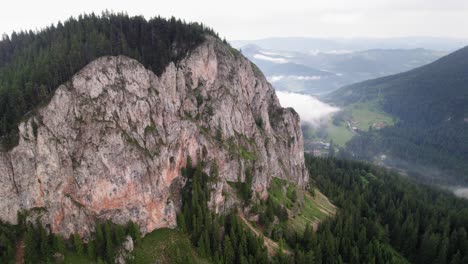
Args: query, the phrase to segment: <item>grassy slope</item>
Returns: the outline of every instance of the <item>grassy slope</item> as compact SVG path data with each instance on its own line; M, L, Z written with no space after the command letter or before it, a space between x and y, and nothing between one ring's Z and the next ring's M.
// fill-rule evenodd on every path
M148 234L135 244L135 248L132 254L135 256L134 260L128 263L140 264L167 263L210 263L209 261L201 258L191 243L187 235L179 230L175 229L163 228L154 231ZM73 264L92 263L96 263L85 256L80 256L74 252L68 251L65 255L65 263Z
M238 210L238 213L239 217L246 227L247 228L257 236L262 238L264 242L264 244L268 252L269 256L273 256L276 255L280 247L278 243L267 237L263 236L262 231L254 227L255 223L252 223L247 220L242 210ZM290 255L292 253L288 250L283 248L283 253Z
M378 104L376 100L363 103L358 103L347 106L343 111L347 112L351 117L353 121L357 122L357 129L364 131L368 131L369 127L376 123L381 122L385 123L386 126L393 126L395 123L394 117L384 112ZM329 140L333 140L338 146L344 147L347 142L356 134L351 131L346 122L342 123L339 127L335 125L330 121L327 128Z
M330 121L327 128L328 138L328 140L333 140L334 143L341 147L344 147L347 142L354 136L353 132L352 132L347 128L346 124L343 124L339 126L334 125L331 121Z
M95 263L95 262L91 260L91 259L84 255L78 255L76 252L68 251L65 254L64 264L65 263L70 264L74 264L91 263Z
M146 235L136 246L134 252L135 259L134 263L142 264L147 263L208 263L210 262L200 257L191 243L187 235L176 229L163 228Z
M350 111L352 116L354 120L358 122L358 127L360 130L367 131L369 127L378 122L383 122L388 126L394 125L394 121L392 116L384 112L381 108L376 101L370 101L370 102L354 104L346 108Z
M290 217L287 224L302 232L308 223L314 226L327 217L334 214L337 208L321 193L317 189L313 190L316 195L312 196L307 192L299 189L293 184L277 178L273 178L269 192L271 198L275 201L283 205L288 209L288 213ZM297 196L297 200L295 203L290 197L293 190L296 190Z
M292 227L299 232L303 232L307 224L316 228L319 223L329 216L335 214L336 208L328 199L328 198L317 189L314 190L314 196L307 192L300 189L294 184L278 178L273 178L268 192L270 197L273 201L286 207L290 218L285 224ZM263 236L262 228L257 225L257 223L248 221L241 209L239 211L239 217L249 229L257 235L262 237L269 254L271 256L275 255L280 247L276 241L274 241L268 237ZM291 200L292 193L295 189L298 197L296 201ZM292 253L287 248L285 244L282 252L288 255ZM231 187L235 189L235 182L227 182Z

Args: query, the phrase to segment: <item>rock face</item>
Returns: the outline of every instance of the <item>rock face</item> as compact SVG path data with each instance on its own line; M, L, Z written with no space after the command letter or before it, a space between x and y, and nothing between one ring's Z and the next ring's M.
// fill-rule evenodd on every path
M139 224L143 233L162 227L175 227L176 213L180 205L180 190L185 182L179 171L186 165L187 155L194 161L217 162L220 180L215 186L212 204L215 211L225 210L223 192L228 186L225 181L244 180L246 169L253 173L253 189L264 198L272 176L287 179L305 187L308 179L303 156L303 142L298 115L293 109L282 109L273 89L258 69L239 53L216 39L208 37L206 41L190 53L178 64L169 64L162 76L157 76L135 60L121 56L100 58L87 65L68 82L58 88L49 103L19 125L20 142L13 150L0 154L0 219L16 224L18 210L25 210L37 217L54 232L68 235L74 232L86 235L93 230L95 219L109 219L116 223L123 224L131 220Z

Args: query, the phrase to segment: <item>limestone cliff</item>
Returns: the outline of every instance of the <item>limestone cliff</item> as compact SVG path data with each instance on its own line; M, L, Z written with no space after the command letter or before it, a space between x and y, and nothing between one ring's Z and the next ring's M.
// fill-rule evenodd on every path
M228 186L225 181L244 180L246 168L253 172L253 189L263 197L272 177L287 179L305 187L308 180L303 154L303 142L298 115L291 109L282 109L273 89L259 70L238 52L214 38L209 38L177 64L171 63L159 77L138 62L126 57L102 57L87 65L68 82L60 86L47 106L42 107L19 125L20 143L9 152L0 153L0 219L16 223L18 210L27 210L39 217L52 231L66 235L76 231L85 236L93 229L94 219L108 219L121 224L133 219L145 233L161 227L175 227L176 213L180 204L179 192L185 181L179 174L189 154L194 162L202 160L209 162L216 161L219 169L220 180L214 188L213 208L218 211L225 209L223 192Z

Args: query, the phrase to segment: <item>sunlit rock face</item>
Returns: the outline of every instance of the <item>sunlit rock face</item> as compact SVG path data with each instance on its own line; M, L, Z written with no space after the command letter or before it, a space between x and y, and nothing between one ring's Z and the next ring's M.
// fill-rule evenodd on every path
M69 81L58 88L50 102L19 125L20 142L13 150L0 154L0 219L16 224L18 211L27 210L31 217L37 217L53 232L65 235L77 232L85 236L92 231L96 219L108 219L119 224L124 224L131 220L139 224L144 234L160 227L176 227L176 214L180 207L180 191L185 182L181 172L189 155L195 164L201 161L211 165L215 160L219 171L219 181L213 185L211 207L218 212L223 212L228 204L222 194L229 188L225 181L243 181L247 170L253 173L253 188L263 199L272 177L287 179L305 187L308 181L303 154L303 142L298 115L291 109L282 109L274 91L261 72L244 57L218 40L208 36L206 41L178 63L169 64L161 76L157 76L137 61L124 56L99 58L86 66Z

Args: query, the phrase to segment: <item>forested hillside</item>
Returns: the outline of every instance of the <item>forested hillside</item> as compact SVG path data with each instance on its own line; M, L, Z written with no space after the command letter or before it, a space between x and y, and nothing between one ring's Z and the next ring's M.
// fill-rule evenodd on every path
M29 31L15 32L11 36L3 35L0 45L0 138L5 148L16 144L17 138L17 123L23 116L51 97L58 86L69 80L71 76L87 64L97 58L106 55L125 55L138 60L155 73L159 75L170 61L176 62L186 55L188 51L203 41L205 34L216 35L212 30L200 24L186 22L172 18L168 20L159 17L148 20L141 16L131 17L125 14L104 13L100 16L92 14L69 19L62 23L48 27L37 32Z
M152 258L162 259L166 262L175 263L287 263L433 263L459 264L468 262L468 202L454 197L449 193L422 186L391 171L360 162L331 159L323 159L306 156L308 169L313 179L311 187L318 187L339 207L336 215L328 218L320 224L315 233L310 225L303 230L274 228L272 233L264 232L265 236L269 236L280 245L275 254L268 255L264 243L268 238L255 235L233 210L225 216L213 214L207 206L210 196L209 188L219 180L216 164L210 165L209 174L203 172L208 164L199 164L194 168L188 158L188 167L180 172L187 180L182 199L182 210L178 217L178 228L173 231L167 230L155 231L142 239L134 223L123 226L114 225L108 221L97 224L97 230L86 244L76 234L67 239L49 234L37 224L28 224L22 220L18 226L2 224L0 230L0 260L4 263L11 263L15 258L15 246L20 240L25 246L24 256L27 263L44 263L56 260L57 252L64 255L66 264L75 261L87 262L112 263L126 234L135 240L135 251L130 257L130 263L151 263ZM263 219L269 215L276 225L283 225L283 217L288 218L287 205L274 204L272 208L268 204ZM240 193L246 207L254 201L244 184L239 183ZM183 252L176 249L183 246ZM172 253L167 254L166 249Z
M368 101L376 99L381 99L385 111L402 119L409 122L415 122L419 124L428 124L439 123L443 121L463 121L463 117L467 115L468 107L467 103L468 93L468 46L425 66L403 73L367 81L345 87L333 93L332 100L340 104L349 104L364 101Z
M347 147L349 158L356 158L372 160L384 153L388 159L385 164L416 172L422 177L436 179L445 183L468 183L468 165L468 105L468 46L440 59L435 62L408 72L368 81L345 87L335 92L330 97L332 101L340 105L346 105L363 102L377 102L385 112L397 118L399 122L395 125L378 130L363 132L348 143Z

